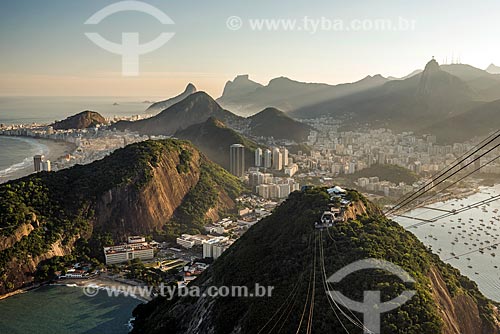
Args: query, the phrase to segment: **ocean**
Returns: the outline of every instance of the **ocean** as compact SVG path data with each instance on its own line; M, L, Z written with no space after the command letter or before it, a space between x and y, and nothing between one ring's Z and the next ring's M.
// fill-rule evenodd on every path
M124 334L129 332L128 322L131 317L132 311L141 302L131 297L119 296L110 298L105 291L100 291L95 297L88 297L84 295L82 288L62 286L45 286L25 293L16 295L0 301L0 312L1 316L0 327L0 333L19 334L33 333L42 334L64 333L79 334Z
M18 334L25 333L50 334L54 333L117 334L128 333L127 324L135 307L141 302L136 299L122 296L110 297L103 291L91 298L84 295L81 288L61 286L46 286L26 293L16 295L0 301L0 333ZM0 97L0 124L52 123L85 110L99 111L104 117L129 116L143 113L150 103L143 103L143 99L153 101L162 98L86 97ZM33 139L0 136L0 179L32 165L34 154L47 154L49 147Z
M39 123L52 123L83 111L88 110L96 111L108 118L116 116L129 116L143 114L152 101L156 101L166 99L167 97L103 97L0 97L0 124Z
M132 97L0 97L0 124L14 124L51 123L57 120L61 120L85 110L91 110L99 112L105 117L110 118L116 116L130 116L144 113L151 101L157 101L165 98L153 97L146 98ZM48 147L28 138L12 138L0 136L0 179L7 177L11 174L32 164L32 156L38 154L47 154Z
M33 164L33 156L39 154L43 155L48 153L48 148L47 146L32 139L27 138L0 136L0 179L10 175Z
M433 223L428 223L415 228L409 226L420 222L400 217L396 220L419 238L426 246L430 246L435 253L443 260L461 271L461 273L477 283L480 290L488 298L500 302L500 246L493 245L500 242L500 201L495 201L486 205L466 211L460 213ZM479 192L469 197L458 200L451 200L431 205L430 207L447 210L459 209L500 194L500 184L493 187L482 187ZM444 213L438 211L421 208L410 212L404 215L430 220ZM483 252L477 251L481 248Z

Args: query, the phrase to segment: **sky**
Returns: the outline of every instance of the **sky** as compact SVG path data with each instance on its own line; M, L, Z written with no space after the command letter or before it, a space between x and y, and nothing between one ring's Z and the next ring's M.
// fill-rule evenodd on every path
M305 1L259 0L150 0L144 1L167 15L174 23L164 25L156 18L146 13L134 11L118 12L108 16L96 25L83 24L94 14L103 8L120 1L98 0L15 0L0 3L0 96L112 96L169 97L180 93L190 81L216 98L221 95L225 82L240 74L249 74L252 80L265 84L274 77L284 76L300 81L336 84L357 81L368 75L403 76L422 67L434 56L438 62L457 60L483 69L492 63L500 64L499 23L500 2L496 0L413 1L401 0L312 0ZM115 43L121 43L122 33L138 32L140 44L148 43L164 32L175 33L162 47L138 57L139 73L135 76L123 76L121 55L112 53L95 44L86 36L85 32L94 32ZM286 23L288 28L256 28L260 20L274 20L280 24ZM393 29L376 28L376 20L393 23Z

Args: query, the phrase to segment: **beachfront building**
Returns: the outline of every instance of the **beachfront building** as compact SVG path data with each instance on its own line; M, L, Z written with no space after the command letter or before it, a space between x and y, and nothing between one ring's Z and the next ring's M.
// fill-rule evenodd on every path
M126 262L135 259L148 260L153 259L154 255L154 247L145 241L145 238L138 236L133 236L128 238L128 244L114 246L108 247L104 247L104 252L105 256L106 264L114 264Z
M44 158L44 156L42 155L36 155L33 157L34 161L34 171L37 172L41 171L41 164Z

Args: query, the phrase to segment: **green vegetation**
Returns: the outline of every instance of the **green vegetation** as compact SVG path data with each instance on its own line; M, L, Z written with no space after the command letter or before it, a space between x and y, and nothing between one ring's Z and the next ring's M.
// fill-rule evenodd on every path
M229 147L233 144L241 144L245 146L245 164L248 166L254 166L254 152L259 147L265 150L265 147L259 145L233 130L225 126L223 122L211 116L205 123L193 125L185 129L179 131L174 135L178 138L190 141L211 160L215 162L227 170L229 170Z
M255 136L273 137L276 139L283 139L292 140L298 143L306 141L312 128L308 125L295 120L290 117L286 114L279 110L274 108L267 108L262 111L248 118L250 121L250 131Z
M179 162L177 168L178 173L189 173L194 149L188 142L174 140L162 140L137 143L115 151L112 155L88 165L80 165L54 173L39 173L0 185L0 236L8 237L24 224L31 224L34 230L11 247L0 252L0 277L6 278L6 263L15 258L22 261L39 256L47 252L59 240L62 246L71 245L80 238L85 240L78 249L79 255L102 259L102 247L113 243L112 234L118 234L111 223L93 229L93 223L96 219L96 207L103 195L114 189L123 188L129 193L142 189L153 178L153 168L158 166L163 155L179 156ZM243 190L239 181L209 161L202 159L200 181L189 193L181 206L176 222L179 231L184 232L192 229L192 226L201 227L203 215L216 204L219 192L225 192L233 199Z
M302 152L302 154L310 155L310 154L312 150L311 146L310 146L306 144L303 143L299 144L286 146L291 154L297 154L300 152L298 151Z
M180 159L179 165L175 168L177 168L178 173L187 173L189 170L190 165L192 156L192 152L188 150L183 149L179 155L179 161Z
M174 214L174 218L165 226L166 238L171 239L176 237L181 233L201 233L203 226L207 224L206 213L212 208L217 206L219 195L219 190L222 190L232 198L235 198L244 191L242 184L232 175L220 167L214 164L204 162L201 166L200 171L200 177L198 183L189 192L185 197L183 201Z
M243 333L257 333L283 303L297 284L297 289L291 309L285 321L279 323L283 333L295 333L304 307L314 260L314 248L318 252L320 243L324 249L326 274L331 275L348 264L360 259L375 258L384 259L402 267L415 279L416 283L407 286L394 276L380 271L363 271L351 274L348 279L334 287L352 299L363 300L363 290L381 290L384 300L392 299L406 289L414 289L418 293L408 303L382 316L382 333L440 333L443 324L430 288L431 282L428 275L431 269L438 269L455 295L461 294L471 296L479 305L482 318L491 322L491 312L488 308L489 303L479 292L475 285L456 271L443 263L434 255L413 235L396 223L385 218L372 205L368 205L368 212L354 220L338 224L322 233L314 228L314 223L328 207L329 197L323 189L316 188L302 192L295 192L270 216L264 219L250 229L201 276L192 283L204 289L209 286L247 286L251 292L255 284L275 287L271 298L216 298L208 313L204 314L203 323L217 333L232 333L236 327ZM159 298L148 304L139 306L134 312L136 319L133 333L146 333L183 332L195 313L196 299L187 297L169 301ZM312 330L318 333L334 333L343 331L341 324L332 312L323 288L320 267L320 259L316 259L316 277L315 308ZM361 194L350 191L349 197L369 204ZM352 333L360 333L359 329L344 321L346 328Z
M375 164L370 167L357 172L349 176L349 180L356 181L358 178L379 177L380 181L388 181L397 184L403 182L410 185L419 180L420 178L417 174L405 168L398 166L394 165L382 164Z

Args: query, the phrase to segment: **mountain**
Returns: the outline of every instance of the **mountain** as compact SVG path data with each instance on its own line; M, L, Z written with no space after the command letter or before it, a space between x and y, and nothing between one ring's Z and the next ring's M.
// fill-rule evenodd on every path
M55 130L85 129L88 128L96 127L96 125L100 125L106 123L105 118L97 112L91 111L85 111L69 117L64 120L56 122L51 125Z
M493 64L490 64L486 70L488 73L495 74L500 74L500 67L497 66Z
M163 101L157 102L153 104L147 108L146 113L153 114L159 113L160 112L185 99L186 98L197 91L196 87L191 83L190 82L182 93L176 96L169 99Z
M177 131L174 136L180 139L189 140L211 160L220 165L227 170L229 170L229 147L233 144L241 144L245 146L245 167L255 166L255 150L259 145L231 129L225 126L225 124L213 117L203 123L193 125L185 129Z
M413 130L427 126L439 120L456 115L467 110L473 106L478 99L477 94L461 79L443 70L435 60L431 60L426 66L424 71L407 79L390 81L380 86L365 91L334 99L312 106L302 108L291 113L291 116L299 118L313 118L325 116L334 117L344 120L347 129L367 125L371 127L386 127L396 130Z
M146 119L133 122L131 121L121 121L114 124L113 128L123 131L125 130L134 131L147 135L173 135L179 130L184 129L194 124L204 123L209 117L214 117L223 121L224 123L229 124L240 121L241 118L224 109L205 92L196 92L153 117Z
M423 71L420 69L412 71L410 74L409 74L403 77L399 78L390 76L390 77L387 78L390 80L402 80L407 79L421 73Z
M39 173L0 185L0 295L33 283L35 271L40 264L59 256L67 256L75 253L80 256L102 257L102 236L110 236L113 243L123 242L128 235L154 235L173 240L180 233L199 233L206 222L219 219L218 213L231 213L235 208L235 199L243 189L239 181L220 167L211 162L188 142L175 140L139 142L118 150L101 160L52 173Z
M444 120L435 123L421 131L421 133L431 133L435 134L439 142L445 144L452 144L458 142L463 142L471 139L475 137L486 137L488 134L500 129L500 100L483 104L466 112Z
M134 311L135 321L132 333L219 333L303 333L307 332L322 333L363 333L362 329L349 322L343 314L362 319L361 313L352 315L340 304L340 312L328 299L326 290L338 290L351 299L362 301L365 290L380 291L384 301L397 297L405 290L415 290L416 294L404 305L381 315L381 333L439 334L468 333L499 334L498 310L479 291L475 284L460 274L457 270L443 262L412 234L396 223L382 216L377 208L356 192L348 191L348 199L352 201L345 211L347 221L336 223L326 231L315 229L314 225L325 210L329 210L330 198L325 189L314 188L301 192L295 192L268 217L264 218L251 228L188 287L200 293L201 297L173 295L173 299L159 297L147 304L139 305ZM384 271L369 270L355 271L339 283L329 287L326 278L353 262L371 258L385 260L402 267L416 282L407 286L399 278ZM223 287L246 287L253 297L235 297L207 296L208 288ZM256 297L256 284L262 287L273 287L271 294Z
M225 86L222 97L217 101L224 103L231 104L238 103L239 99L243 98L245 95L250 94L259 88L264 86L249 79L249 75L239 75L232 81L228 81Z
M463 64L453 64L449 65L442 65L441 68L445 71L461 79L470 87L474 90L480 100L488 102L500 99L500 74L492 74L487 71L479 69L469 65Z
M286 112L334 98L347 95L375 87L381 85L388 80L379 75L369 76L357 82L344 84L334 85L298 82L285 77L276 78L271 80L267 86L263 86L248 79L247 75L243 76L238 76L233 82L229 81L226 85L222 96L217 100L221 105L238 114L244 116L252 115L268 107L274 107L282 110Z
M273 137L276 139L281 139L292 140L298 143L306 141L310 133L311 127L301 122L294 120L281 111L275 108L267 108L262 111L254 115L247 118L249 131L254 136Z
M367 168L357 171L353 174L347 176L351 181L356 181L360 178L378 177L382 181L388 181L397 184L403 182L409 185L411 185L420 179L418 175L410 170L400 166L387 164L375 164Z

